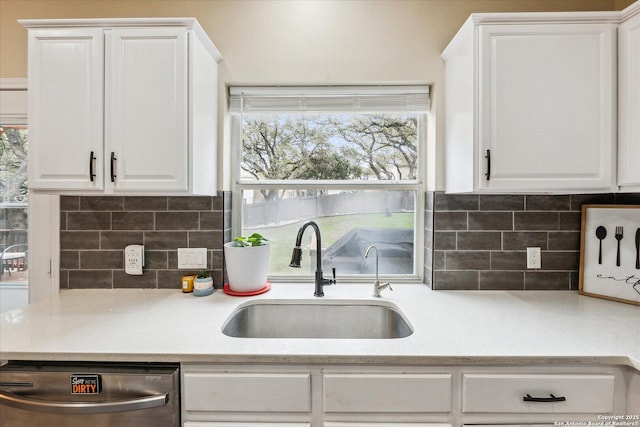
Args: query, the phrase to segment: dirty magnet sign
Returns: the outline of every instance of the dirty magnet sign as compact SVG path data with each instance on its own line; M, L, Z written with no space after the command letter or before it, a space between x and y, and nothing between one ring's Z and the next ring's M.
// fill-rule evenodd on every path
M75 374L70 376L70 380L71 394L99 394L101 391L101 380L100 375L96 374Z

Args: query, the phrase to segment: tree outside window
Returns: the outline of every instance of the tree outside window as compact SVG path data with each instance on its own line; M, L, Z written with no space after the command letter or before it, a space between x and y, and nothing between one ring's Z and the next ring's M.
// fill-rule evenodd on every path
M0 126L0 184L1 196L0 203L4 204L13 203L27 203L27 154L28 132L25 127Z

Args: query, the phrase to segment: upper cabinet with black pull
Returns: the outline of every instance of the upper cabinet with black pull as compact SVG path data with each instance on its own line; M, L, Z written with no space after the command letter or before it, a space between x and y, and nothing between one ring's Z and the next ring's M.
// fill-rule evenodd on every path
M623 19L618 32L618 57L619 65L618 69L619 105L618 115L619 119L618 126L618 183L623 191L640 191L640 185L640 2L636 2L623 11Z
M616 108L616 33L619 16L617 12L592 13L544 13L472 14L442 54L445 64L445 104L446 190L450 192L530 192L609 191L615 186Z
M29 185L30 189L67 194L216 194L217 118L217 65L222 57L194 18L161 18L156 19L27 20L19 22L29 29Z

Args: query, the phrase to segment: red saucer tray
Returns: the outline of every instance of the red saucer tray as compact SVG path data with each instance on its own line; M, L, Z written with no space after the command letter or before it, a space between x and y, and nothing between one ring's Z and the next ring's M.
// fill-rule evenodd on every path
M224 285L223 290L226 294L234 296L252 296L261 294L266 292L270 290L271 286L271 283L267 282L265 286L262 288L254 291L244 292L240 292L232 290L229 284L227 283Z

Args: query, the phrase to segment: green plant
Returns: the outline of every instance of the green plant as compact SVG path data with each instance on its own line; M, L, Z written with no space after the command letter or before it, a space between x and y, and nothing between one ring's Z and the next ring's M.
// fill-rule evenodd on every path
M247 237L243 236L236 237L234 240L234 246L238 247L242 247L261 246L268 244L270 240L258 233L254 233Z
M203 270L198 273L197 276L198 279L202 279L211 277L211 273L208 271Z

